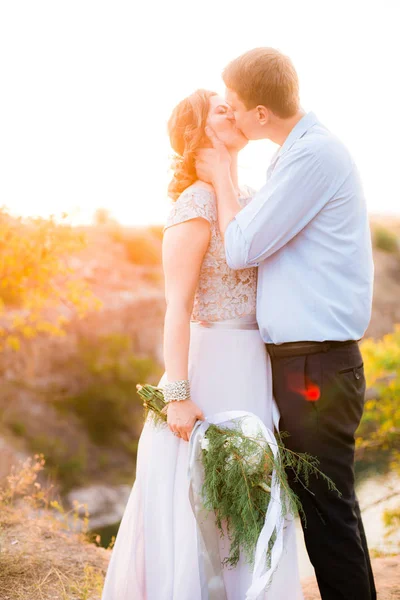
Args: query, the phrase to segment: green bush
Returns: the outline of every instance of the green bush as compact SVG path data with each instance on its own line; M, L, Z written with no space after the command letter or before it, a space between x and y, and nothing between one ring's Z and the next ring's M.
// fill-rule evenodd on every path
M359 459L371 464L376 468L380 462L388 469L400 475L400 325L396 325L393 333L385 335L379 342L368 338L362 344L362 352L364 361L366 378L372 397L366 402L363 418L357 433L357 455ZM396 527L400 520L400 505L392 510L386 512L384 516L386 524L389 528Z
M66 443L58 438L53 438L44 434L34 437L27 441L32 451L46 456L46 464L51 476L62 483L62 488L64 492L73 487L81 485L85 482L85 475L87 467L87 450L83 444L75 454L72 454Z
M73 412L81 421L93 442L99 445L122 446L121 434L127 433L129 438L135 429L135 425L141 420L143 412L136 393L136 384L148 381L159 370L152 358L137 357L134 352L132 339L128 336L112 334L89 340L82 340L79 345L78 357L85 372L85 381L80 392L67 398L61 403L56 403L60 410Z
M374 452L378 449L386 450L392 454L392 467L396 466L400 470L400 331L400 325L396 325L393 333L385 335L381 340L366 339L361 346L364 362L367 385L373 393L374 397L366 402L363 418L358 433L358 446L368 451Z
M393 253L398 251L399 247L399 243L396 234L386 228L381 226L377 226L374 230L373 235L374 246L378 249L386 252Z
M73 312L81 316L99 305L87 284L70 266L69 261L71 257L82 250L87 245L84 236L70 225L56 222L53 216L48 219L12 217L0 206L0 299L1 329L0 352L9 348L17 352L26 341L44 333L57 335L65 331L66 318L59 312L60 301L67 305ZM4 308L19 308L18 313Z
M19 421L12 421L9 425L10 428L13 433L17 436L24 436L26 433L26 426L23 422Z

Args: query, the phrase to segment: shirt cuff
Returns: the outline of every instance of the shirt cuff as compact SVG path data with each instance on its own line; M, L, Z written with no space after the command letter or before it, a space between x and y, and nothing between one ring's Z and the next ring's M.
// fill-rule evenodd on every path
M248 245L236 216L228 225L224 235L225 251L227 264L232 269L237 270L246 268L250 266L259 266L257 265L248 265Z

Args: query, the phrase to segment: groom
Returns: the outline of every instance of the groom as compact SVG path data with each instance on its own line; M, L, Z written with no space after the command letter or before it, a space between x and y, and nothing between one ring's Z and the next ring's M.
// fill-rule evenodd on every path
M367 210L357 170L346 148L321 124L313 113L306 113L300 108L298 78L291 61L275 49L259 47L230 62L223 73L227 101L233 111L237 126L249 140L269 139L280 146L267 172L267 182L245 209L240 209L231 179L229 154L211 129L206 130L215 148L202 150L197 165L200 178L213 182L217 197L219 225L224 238L227 261L232 270L259 266L257 317L261 333L272 362L274 395L281 414L280 430L288 432L287 446L295 452L307 452L319 458L321 470L334 481L341 495L328 490L324 482L314 477L307 486L292 473L288 473L291 485L300 498L305 514L302 524L309 557L314 567L323 600L376 600L376 594L365 535L354 487L354 435L363 413L365 382L362 359L357 342L364 334L370 320L373 277L373 266Z

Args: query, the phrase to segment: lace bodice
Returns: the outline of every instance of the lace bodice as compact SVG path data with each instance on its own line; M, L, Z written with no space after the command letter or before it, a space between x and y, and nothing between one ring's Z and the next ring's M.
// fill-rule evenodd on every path
M165 229L191 219L199 217L206 219L210 223L211 231L210 242L202 264L198 286L195 296L192 320L201 320L216 321L230 319L256 313L257 268L238 270L233 270L227 265L223 240L218 228L216 198L214 193L210 190L193 185L184 191L174 204L166 221ZM246 190L238 201L243 207L251 200L250 190Z

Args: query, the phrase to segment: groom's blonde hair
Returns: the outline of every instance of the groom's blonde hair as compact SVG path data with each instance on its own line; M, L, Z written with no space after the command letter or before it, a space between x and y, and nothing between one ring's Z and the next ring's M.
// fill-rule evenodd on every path
M291 60L276 49L266 47L253 49L233 60L225 69L223 73L223 79L226 87L236 92L249 111L259 105L264 106L281 118L287 118L293 116L299 109L299 86L298 77Z

